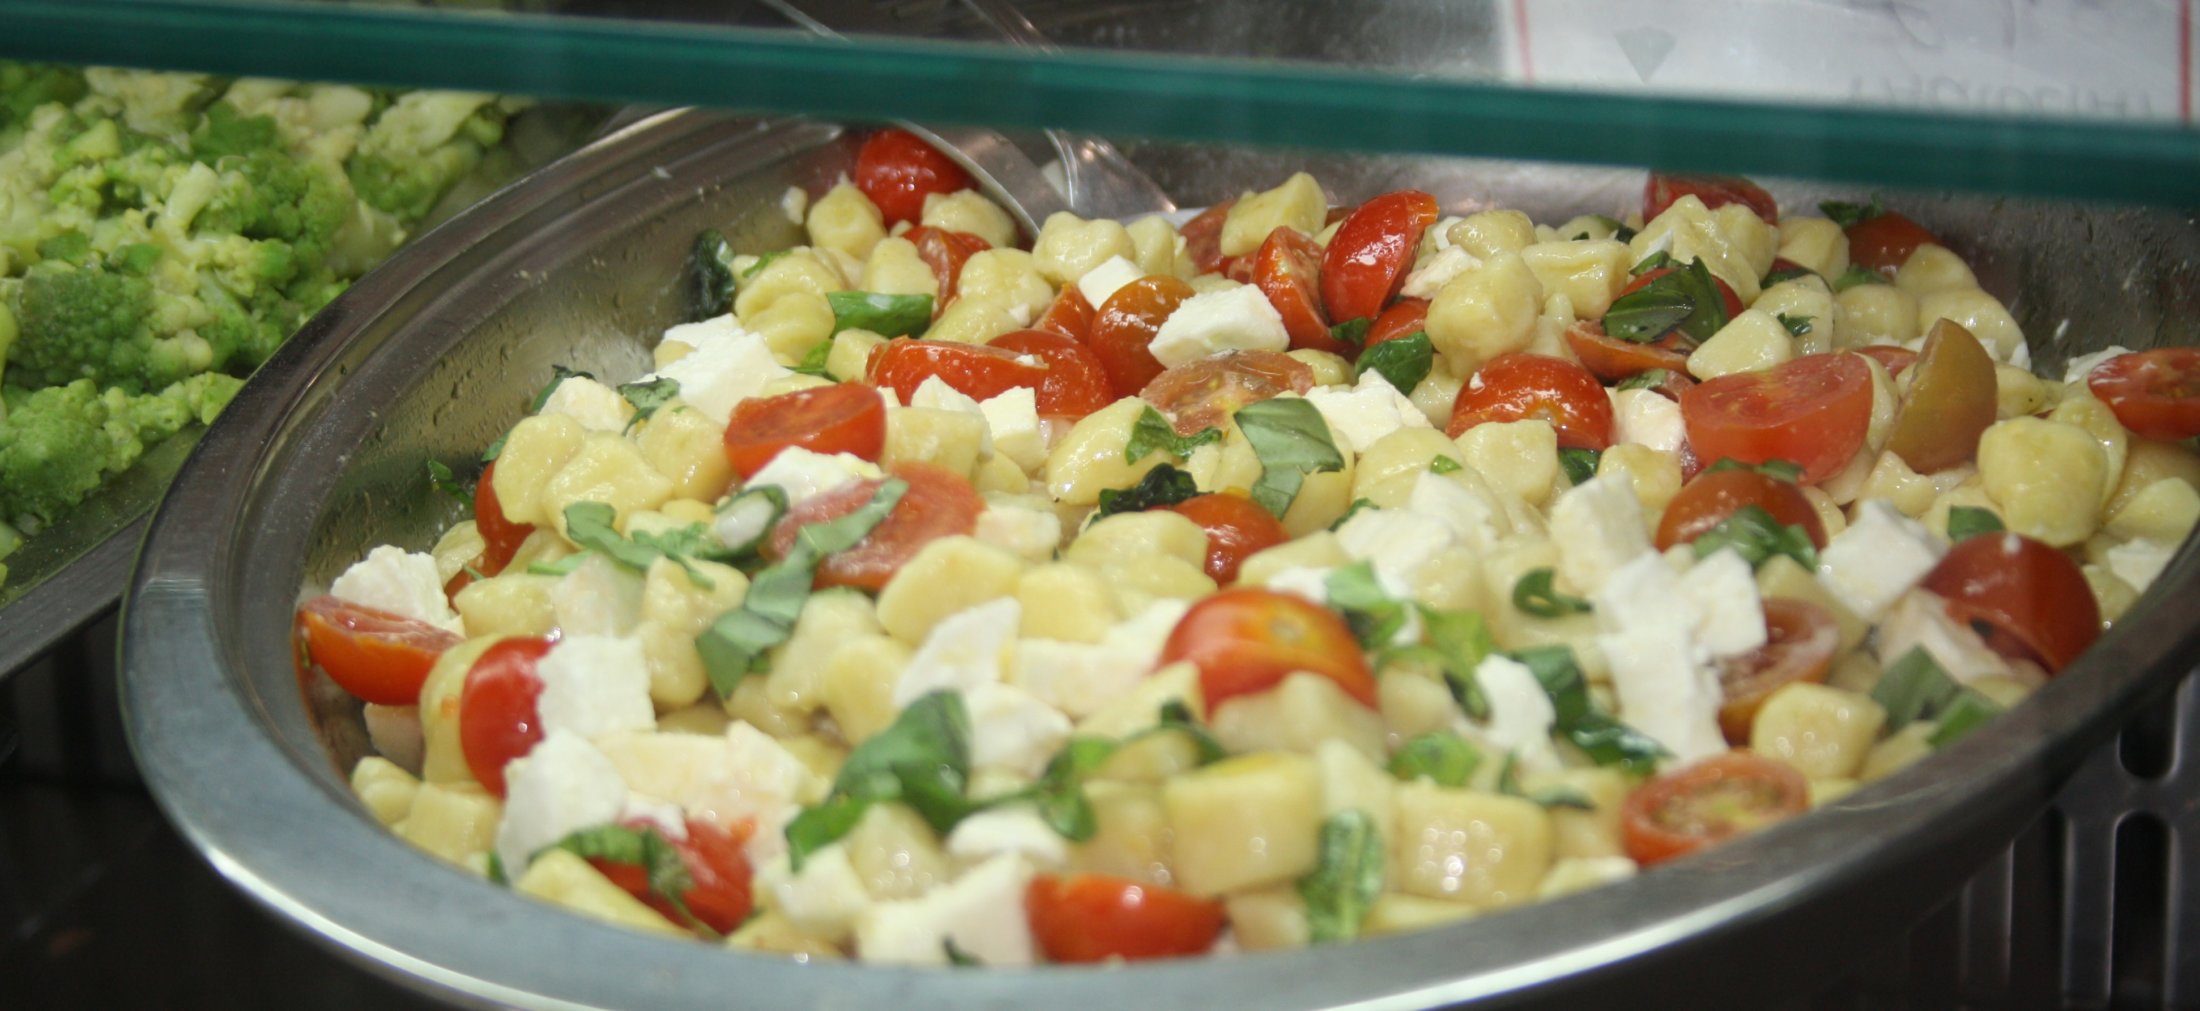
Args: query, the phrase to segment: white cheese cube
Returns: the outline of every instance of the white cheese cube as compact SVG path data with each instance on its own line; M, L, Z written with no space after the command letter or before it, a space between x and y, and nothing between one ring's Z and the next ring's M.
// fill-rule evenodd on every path
M1874 652L1883 667L1891 666L1914 649L1922 649L1951 677L1965 684L1982 678L2008 676L2012 671L2007 661L1991 649L1973 629L1954 620L1947 612L1945 599L1921 589L1904 594L1889 610L1877 630Z
M857 919L856 948L862 959L871 963L946 966L946 945L951 939L956 948L988 966L1031 965L1036 951L1023 903L1035 870L1027 860L1014 854L1002 854L916 899L876 904Z
M675 325L662 333L659 343L682 344L693 350L736 337L745 332L734 314L728 313L699 321Z
M1440 475L1425 470L1417 479L1407 501L1407 511L1439 522L1460 542L1480 553L1495 551L1503 538L1513 533L1515 526L1498 493L1470 471L1463 470L1449 475ZM1432 552L1445 545L1429 544L1427 550Z
M758 869L758 884L773 897L772 907L802 931L837 940L847 936L856 920L875 904L851 862L845 846L837 842L810 853L799 872L791 872L788 859L784 855Z
M988 505L980 514L973 534L978 540L1034 561L1051 560L1062 541L1062 525L1058 513L1010 503L995 502Z
M1875 498L1861 503L1852 522L1821 551L1817 575L1830 592L1854 613L1868 621L1877 619L1904 593L1926 577L1947 548L1921 524L1902 515L1891 503Z
M1104 710L1109 704L1129 694L1152 671L1152 658L1138 651L1104 643L1079 643L1045 639L1023 639L1014 643L1010 681L1049 706L1080 720Z
M543 686L536 705L545 734L564 732L590 738L621 731L654 729L655 723L646 657L639 639L596 635L566 635L536 663L536 673Z
M973 863L1004 854L1020 855L1039 868L1052 869L1065 866L1069 856L1067 843L1028 803L983 810L960 821L945 840L947 852L959 860Z
M1035 402L1035 391L1020 387L1005 392L980 403L979 407L987 422L994 451L1006 456L1027 472L1032 472L1045 462L1047 442L1040 425Z
M747 482L746 487L777 486L785 493L790 509L798 507L810 499L854 482L882 477L884 472L875 464L848 453L822 454L797 446L781 450Z
M1449 245L1446 239L1446 244L1424 263L1407 276L1400 294L1406 297L1432 299L1443 286L1455 278L1481 265L1481 261L1460 247Z
M965 689L964 696L972 729L971 761L974 768L1006 770L1027 777L1036 777L1070 735L1071 723L1065 715L1023 689L1006 684L992 683Z
M1694 629L1695 641L1714 657L1722 658L1742 655L1763 646L1769 638L1753 567L1731 548L1721 550L1699 561L1678 579L1681 591L1692 601L1702 618Z
M784 826L799 811L801 803L822 799L827 784L814 770L773 738L744 721L734 721L722 737L669 733L633 733L606 735L594 742L635 792L678 805L690 815L730 827L752 818L756 828L744 850L757 867L785 851Z
M1506 656L1491 654L1474 669L1476 682L1489 705L1489 719L1480 736L1494 746L1512 752L1523 771L1556 771L1561 765L1550 736L1555 720L1555 707L1530 668Z
M1265 588L1279 592L1295 594L1316 604L1327 604L1326 579L1336 569L1328 567L1294 566L1277 571L1265 581Z
M1005 597L972 607L945 618L930 631L896 683L893 695L895 707L905 707L924 694L943 689L967 692L979 686L997 684L1003 679L1005 654L1016 637L1021 618L1021 607L1014 597Z
M2128 348L2118 345L2112 345L2099 351L2075 357L2067 362L2064 377L2064 383L2077 383L2085 381L2096 368L2110 360L2132 352Z
M1138 612L1111 628L1104 636L1102 643L1136 652L1150 664L1157 661L1166 641L1192 604L1189 600L1162 598L1151 602Z
M352 565L331 584L330 594L346 601L412 618L461 635L465 627L443 593L443 583L433 555L408 551L384 544L371 550L364 559Z
M1680 576L1664 556L1654 552L1644 552L1616 570L1591 597L1600 628L1607 633L1621 634L1642 629L1669 628L1683 630L1691 635L1704 620L1697 598L1683 590Z
M1728 750L1716 717L1723 699L1716 672L1706 663L1700 662L1684 628L1645 627L1597 637L1599 645L1607 658L1619 704L1619 719L1657 741L1684 764Z
M2143 594L2166 567L2176 550L2175 545L2168 545L2146 538L2136 538L2106 550L2104 561L2111 572Z
M544 415L562 415L570 417L587 430L618 433L624 430L632 413L631 405L613 388L588 377L576 376L565 379L557 385L538 413Z
M1120 288L1145 276L1145 271L1128 259L1119 255L1112 257L1085 273L1076 283L1078 289L1088 304L1097 310Z
M1430 428L1429 420L1406 396L1397 390L1378 372L1371 370L1359 378L1355 386L1348 390L1337 387L1317 387L1305 393L1305 399L1316 407L1328 424L1355 454L1365 452L1375 441L1402 428Z
M1159 327L1148 349L1162 365L1172 367L1226 350L1286 350L1289 337L1279 313L1256 286L1242 285L1223 291L1197 294L1183 302Z
M507 788L503 818L497 829L495 849L508 875L518 878L536 851L554 844L575 831L616 822L628 803L629 790L617 767L585 738L571 733L550 733L525 756L511 761L505 770Z
M1642 510L1629 482L1624 477L1598 476L1561 494L1550 510L1550 533L1560 550L1558 576L1578 592L1594 594L1616 570L1651 549Z
M726 424L738 402L757 395L769 384L792 373L777 362L763 338L729 322L703 332L691 332L691 328L710 327L720 320L672 328L664 338L693 344L696 350L643 379L671 378L679 384L680 398L719 424Z
M926 377L912 394L908 406L973 413L982 413L976 400L952 387L937 375Z
M1410 597L1419 570L1437 552L1453 543L1452 531L1443 523L1413 510L1362 508L1337 530L1339 544L1350 558L1369 563L1386 593L1397 598Z
M618 636L632 633L640 621L644 587L643 577L600 555L588 554L574 570L559 578L550 590L549 596L557 626L563 634Z
M1641 445L1664 452L1678 452L1686 440L1685 428L1678 403L1654 391L1638 389L1616 390L1608 391L1614 410L1616 442Z

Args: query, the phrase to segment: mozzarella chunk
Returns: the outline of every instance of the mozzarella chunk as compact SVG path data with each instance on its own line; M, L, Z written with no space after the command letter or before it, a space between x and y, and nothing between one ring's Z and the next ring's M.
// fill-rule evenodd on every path
M610 734L594 742L635 792L680 806L686 813L729 827L753 818L755 830L744 850L757 867L785 851L784 827L805 802L821 799L827 785L817 773L775 739L743 721L733 721L722 736L675 733Z
M822 454L797 446L791 446L779 452L747 481L747 487L774 486L784 491L790 510L817 496L861 480L878 479L884 472L875 464L848 453Z
M1011 806L992 808L972 815L959 822L945 840L947 852L955 858L973 863L1004 854L1020 855L1039 868L1061 868L1067 863L1069 855L1067 843L1028 803Z
M2099 351L2075 357L2067 362L2064 377L2064 383L2077 383L2085 381L2095 369L2108 361L2126 354L2132 353L2131 349L2118 345L2112 345Z
M1556 771L1561 765L1550 735L1556 719L1552 701L1527 665L1496 653L1485 658L1475 669L1475 680L1489 704L1489 719L1481 734L1486 741L1513 754L1523 769L1534 771Z
M801 930L829 938L845 937L855 921L875 904L851 862L844 845L837 842L810 853L799 872L791 871L789 861L784 855L758 869L757 882L773 897L772 907Z
M876 904L857 919L856 948L865 961L917 965L947 965L947 941L987 966L1026 966L1034 961L1034 943L1024 908L1025 896L1035 872L1029 861L1015 854L1003 854L990 859L951 882L916 899Z
M1458 541L1481 553L1496 551L1502 538L1514 532L1514 524L1496 492L1478 478L1466 479L1467 470L1444 476L1425 470L1417 479L1408 499L1406 510L1442 524ZM1426 549L1432 553L1445 545L1431 543Z
M1982 678L2008 676L2012 671L2007 661L1991 649L1975 631L1949 616L1943 598L1919 589L1903 595L1888 612L1877 630L1875 652L1883 667L1890 666L1914 649L1923 649L1948 675L1961 682L1969 683Z
M1328 424L1347 444L1355 454L1364 452L1379 439L1403 428L1432 428L1424 414L1377 371L1370 370L1349 390L1336 387L1317 387L1305 393L1305 399L1314 405Z
M525 756L512 761L505 769L507 788L503 818L496 833L495 850L507 873L517 878L536 852L561 840L574 831L616 822L628 804L629 790L617 767L585 738L571 733L550 733Z
M570 417L587 430L617 433L624 431L632 411L631 405L614 389L586 376L572 376L560 382L545 401L538 414L548 415L555 414Z
M2137 538L2106 550L2104 560L2110 571L2142 594L2167 566L2176 549L2174 545L2168 545L2146 538Z
M1101 307L1120 288L1145 276L1146 272L1130 260L1119 255L1112 257L1088 271L1076 283L1076 287L1089 305L1095 309Z
M945 689L965 692L1002 681L1004 655L1015 639L1021 619L1021 607L1013 597L1004 597L958 612L939 622L930 632L895 684L892 700L898 709L933 691Z
M937 375L926 377L912 393L909 403L909 407L980 413L979 402L954 388Z
M443 580L432 554L409 552L389 544L373 548L364 559L352 565L331 584L330 593L340 599L428 623L450 632L464 634L464 625L443 593Z
M665 340L692 344L696 350L646 377L643 381L669 377L679 384L680 399L723 426L739 401L756 396L772 382L794 373L777 363L763 337L741 328L730 316L676 327L666 333Z
M986 420L994 450L1006 456L1027 472L1034 471L1044 463L1047 447L1036 409L1035 393L1032 389L1019 387L985 400L978 405Z
M1154 669L1168 637L1189 607L1189 601L1165 598L1155 600L1136 615L1111 627L1097 644L1026 638L1014 644L1009 681L1049 706L1079 720L1092 716L1135 691Z
M1725 658L1747 653L1766 644L1768 635L1757 584L1752 566L1730 547L1700 560L1678 579L1681 591L1692 601L1701 617L1694 630L1696 641L1714 657Z
M1723 696L1712 666L1699 661L1685 629L1670 627L1631 627L1623 633L1599 635L1598 642L1609 663L1612 681L1619 701L1619 719L1657 741L1684 764L1725 751L1728 747L1716 720Z
M1327 604L1326 579L1335 569L1330 567L1294 566L1277 571L1264 582L1266 589L1297 595L1316 604Z
M564 732L590 738L621 731L654 729L655 721L650 695L647 661L640 639L598 635L566 635L536 663L536 673L543 686L536 705L545 734Z
M1408 275L1401 290L1402 296L1427 299L1432 298L1448 282L1480 265L1481 261L1463 248L1446 244L1423 264Z
M1595 593L1616 570L1651 549L1641 508L1629 483L1623 478L1601 475L1564 492L1553 505L1550 516L1551 537L1560 548L1558 575L1580 592Z
M1001 548L1026 559L1041 561L1051 559L1062 541L1062 525L1059 515L1054 512L1005 502L996 502L988 505L980 514L973 534L979 541Z
M1163 366L1172 367L1227 350L1262 350L1281 351L1289 347L1288 335L1280 315L1258 288L1246 284L1222 291L1197 294L1183 302L1164 321L1149 344L1149 350Z
M565 635L625 635L632 632L640 621L645 583L641 576L600 555L589 554L570 572L559 578L548 594L558 629Z
M1686 441L1685 429L1678 402L1653 391L1639 389L1615 390L1608 391L1614 410L1616 442L1637 444L1665 452L1677 452Z
M971 761L974 768L1005 770L1026 777L1036 777L1072 732L1070 719L1032 694L1013 685L990 683L963 690L972 731Z
M1353 560L1369 562L1385 592L1394 597L1409 597L1420 569L1436 552L1452 543L1452 533L1444 523L1411 510L1365 508L1356 513L1336 532L1340 546Z
M1902 515L1886 500L1872 499L1859 504L1855 519L1820 552L1819 578L1841 603L1866 620L1876 620L1905 592L1917 584L1932 569L1946 549L1923 525Z
M1614 571L1601 587L1590 595L1601 630L1616 634L1645 629L1672 628L1691 634L1705 620L1696 597L1682 590L1680 576L1661 554L1644 552Z

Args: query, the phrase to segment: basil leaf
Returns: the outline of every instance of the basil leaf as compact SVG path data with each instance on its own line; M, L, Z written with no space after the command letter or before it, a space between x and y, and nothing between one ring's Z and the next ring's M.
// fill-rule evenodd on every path
M1687 294L1674 287L1659 287L1660 279L1643 288L1621 297L1612 304L1603 318L1602 324L1608 336L1632 342L1645 343L1657 340L1695 312L1696 304Z
M1432 458L1429 468L1430 473L1438 475L1445 475L1463 470L1464 465L1452 457L1440 455Z
M1436 657L1447 686L1466 714L1477 719L1487 719L1489 707L1475 677L1475 670L1485 658L1496 650L1495 642L1482 616L1475 611L1446 611L1424 606L1419 609L1423 621L1424 637Z
M720 698L729 697L741 679L758 668L767 650L787 640L811 589L815 568L826 556L856 546L891 513L908 489L907 482L892 477L883 482L864 505L838 518L801 527L791 550L781 561L757 573L737 609L722 614L695 641L707 673Z
M618 386L617 390L636 411L625 427L630 432L635 426L651 417L666 404L679 395L680 389L678 381L669 377L661 377L653 380L632 382Z
M1365 498L1358 498L1353 501L1342 515L1330 525L1329 529L1333 531L1338 530L1364 509L1376 508L1371 499Z
M1726 548L1732 548L1754 568L1776 555L1786 555L1804 566L1805 570L1815 570L1817 563L1816 549L1808 533L1800 526L1782 524L1761 506L1751 504L1741 508L1693 541L1694 556L1700 560Z
M1819 204L1819 208L1824 215L1845 230L1850 227L1885 213L1880 201L1875 194L1868 203L1862 204L1838 201L1826 201Z
M1812 332L1814 328L1813 324L1814 316L1791 316L1785 313L1777 313L1775 317L1787 330L1791 336L1798 337L1804 336Z
M1185 458L1199 446L1221 441L1224 433L1218 428L1211 426L1187 436L1179 436L1170 422L1156 409L1149 405L1145 407L1134 424L1125 449L1125 463L1134 465L1153 452L1162 451L1177 459Z
M1497 779L1498 792L1504 795L1520 797L1546 808L1562 807L1593 812L1595 805L1585 794L1576 789L1561 785L1546 786L1532 791L1524 788L1519 782L1517 772L1517 754L1508 752Z
M1169 731L1185 733L1191 737L1198 755L1198 764L1204 766L1221 760L1229 755L1227 751L1192 715L1187 705L1180 699L1172 699L1161 707L1157 724L1139 735Z
M529 564L526 571L531 574L553 576L564 576L574 571L590 557L590 552L582 551L548 562L537 561Z
M511 882L499 854L492 848L487 854L486 878L493 884L509 887Z
M1691 260L1686 266L1660 278L1653 286L1662 281L1669 281L1688 294L1695 306L1695 311L1678 326L1682 331L1699 342L1707 340L1730 322L1724 295L1702 260Z
M739 272L739 281L744 284L756 277L773 262L785 255L789 251L783 250L764 253L758 256Z
M1364 648L1375 649L1388 646L1407 622L1407 605L1391 598L1384 592L1369 563L1362 561L1330 572L1325 578L1324 587L1328 605L1341 613L1346 623Z
M494 462L499 456L509 434L507 432L498 436L485 450L481 459L484 464Z
M798 872L809 856L847 835L860 822L872 802L843 795L835 795L816 806L804 809L787 823L783 832L788 844L791 869Z
M1578 486L1592 479L1595 475L1601 459L1601 451L1586 448L1570 447L1559 449L1559 460L1571 484Z
M1073 842L1088 842L1097 832L1096 814L1083 788L1083 781L1119 749L1118 742L1102 738L1073 738L1050 760L1040 778L1029 791L1043 820L1059 835Z
M789 503L784 489L776 485L762 484L748 487L732 497L715 511L714 531L730 556L738 558L755 554L773 528L788 511Z
M1333 325L1329 330L1332 338L1342 343L1354 346L1362 345L1371 327L1371 320L1366 317L1359 317Z
M470 512L474 509L474 498L472 492L464 485L456 480L454 473L449 466L438 460L431 459L425 462L432 490L454 499Z
M1999 517L1989 509L1967 506L1954 506L1949 509L1947 521L1947 534L1951 542L1959 542L1979 535L2002 532L2005 528Z
M706 229L698 234L688 259L688 273L692 305L689 319L698 321L731 313L736 287L735 272L733 262L736 254L722 233L714 229Z
M570 369L562 365L553 365L553 377L536 395L530 405L527 413L531 415L539 413L558 387L568 379L581 378L594 379L591 373Z
M1511 655L1530 669L1554 704L1554 731L1563 735L1598 765L1618 765L1638 774L1653 772L1656 760L1667 753L1656 741L1596 708L1588 693L1586 681L1567 646L1547 646L1517 650Z
M654 826L604 825L575 831L543 850L564 850L582 858L641 868L645 873L646 886L650 893L664 900L675 909L690 928L712 933L687 907L685 896L695 881L676 845Z
M1836 294L1860 285L1883 285L1891 283L1878 272L1859 264L1851 264L1847 271L1833 281L1831 287Z
M1437 785L1456 788L1465 786L1480 763L1483 756L1473 745L1453 734L1442 732L1430 732L1408 739L1388 763L1388 771L1399 780L1409 782L1425 776Z
M863 329L889 338L918 334L928 328L932 320L934 298L930 295L897 295L856 291L829 292L826 297L834 316L833 334L850 329Z
M1621 242L1629 242L1636 235L1636 231L1617 219L1603 215L1589 215L1593 219L1611 230L1611 239Z
M791 370L795 373L829 379L832 378L827 369L827 362L833 349L833 340L829 338L813 346L799 363Z
M2001 714L2003 708L1976 691L1966 688L1951 701L1939 714L1939 725L1928 738L1928 744L1936 749L1955 743Z
M1178 504L1201 494L1191 475L1169 464L1162 464L1147 472L1138 483L1127 489L1103 489L1099 494L1095 519L1126 512L1136 512Z
M1755 465L1748 464L1730 457L1722 457L1704 469L1706 473L1736 470L1752 471L1773 478L1791 483L1798 483L1803 473L1802 465L1782 459L1771 459Z
M1396 391L1409 394L1431 371L1433 363L1433 345L1425 331L1417 331L1407 336L1386 341L1366 348L1355 361L1355 379L1371 371L1378 372Z
M1794 279L1815 276L1815 272L1807 268L1796 266L1774 269L1761 280L1761 288L1769 288L1777 284Z
M1306 906L1310 941L1317 943L1347 941L1357 937L1367 914L1382 888L1384 869L1383 842L1373 818L1364 811L1353 809L1336 812L1322 822L1317 867L1298 882L1298 890Z
M1545 567L1531 570L1518 579L1512 593L1512 601L1515 607L1525 613L1544 618L1555 618L1591 611L1591 604L1587 600L1558 592L1553 585L1555 574L1553 569Z
M984 965L978 959L961 949L955 942L952 937L943 938L942 943L944 955L950 965L956 967L975 967Z
M1630 276L1638 277L1653 270L1672 265L1672 257L1665 251L1659 250L1651 253L1645 257L1630 269Z
M582 549L598 553L630 569L645 570L662 552L654 548L637 543L619 534L615 529L616 511L611 505L597 502L576 502L568 505L564 511L567 538Z
M1932 718L1948 707L1967 689L1951 678L1925 650L1919 647L1907 652L1885 671L1870 696L1886 710L1886 730L1890 733L1900 730L1913 721Z
M1637 390L1654 389L1673 380L1676 376L1672 371L1664 369L1651 369L1635 374L1620 382L1615 388L1622 390Z
M1308 473L1339 471L1345 462L1330 437L1328 426L1314 405L1303 398L1278 398L1253 403L1238 410L1234 416L1264 470L1249 493L1254 501L1279 518L1286 513Z
M976 807L964 797L970 768L970 721L960 693L943 690L929 693L911 702L889 727L861 742L843 764L826 801L799 814L786 825L791 867L798 872L808 855L845 836L855 826L871 803L901 801L916 810L934 830L944 834Z

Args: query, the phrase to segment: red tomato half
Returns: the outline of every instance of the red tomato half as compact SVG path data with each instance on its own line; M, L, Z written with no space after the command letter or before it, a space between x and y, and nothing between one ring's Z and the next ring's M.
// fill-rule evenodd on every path
M2098 604L2076 563L2068 555L2036 540L2013 533L1974 536L1956 544L1923 581L1922 587L1945 598L1950 617L1980 629L1987 643L2005 654L2038 662L2052 675L2067 666L2097 639L2102 629Z
M1600 381L1616 383L1650 370L1663 369L1678 375L1686 375L1687 350L1691 342L1678 330L1670 331L1652 343L1638 343L1611 337L1605 333L1600 321L1582 320L1569 325L1565 335L1569 347L1587 370Z
M1233 697L1267 691L1293 672L1308 671L1334 680L1345 693L1373 709L1376 703L1373 676L1351 630L1337 614L1295 595L1253 588L1223 590L1194 604L1171 633L1160 659L1161 665L1186 660L1199 667L1202 693L1209 711Z
M527 754L544 737L536 704L544 687L535 666L552 647L552 639L540 637L514 637L494 642L474 663L466 675L460 697L459 724L461 751L472 774L490 793L501 798L506 795L505 769L508 763Z
M1318 279L1324 250L1312 239L1287 226L1277 226L1258 250L1254 268L1254 281L1283 319L1291 347L1350 355L1354 349L1331 336L1328 320L1322 312Z
M1047 366L1020 361L1019 353L1006 347L917 339L894 339L874 350L867 365L867 381L875 386L893 390L906 405L927 378L937 377L957 391L981 401L1018 387L1038 390L1049 376Z
M883 450L886 431L886 410L876 390L858 383L841 383L791 392L767 398L751 398L741 401L731 414L723 439L726 454L734 470L745 480L755 475L782 451L795 446L823 454L848 453L867 460L876 460Z
M1787 460L1803 467L1802 484L1814 484L1839 472L1862 445L1870 418L1872 398L1871 372L1861 359L1847 354L1821 354L1799 358L1767 370L1726 375L1701 383L1682 394L1680 401L1689 442L1702 460L1715 461L1723 457L1754 465L1773 460Z
M1134 395L1163 371L1163 367L1153 356L1148 347L1164 320L1195 293L1187 283L1173 277L1151 275L1117 289L1095 313L1087 340L1110 377L1112 391L1119 397Z
M1033 324L1033 328L1057 333L1081 341L1087 340L1095 311L1075 284L1063 285L1059 295L1046 312Z
M1808 810L1808 784L1804 777L1790 766L1746 751L1731 751L1658 776L1637 787L1623 802L1621 816L1623 843L1629 857L1646 866L1698 851Z
M1363 341L1363 348L1410 336L1415 333L1424 332L1429 303L1427 299L1406 297L1398 299L1381 313L1370 326ZM1350 352L1340 352L1351 358Z
M420 688L443 651L462 641L460 636L419 620L351 602L325 594L301 604L295 618L296 631L311 663L322 668L340 687L365 702L396 706L417 704Z
M992 248L987 241L973 234L919 226L910 230L902 236L915 245L919 256L930 267L938 286L938 294L934 303L934 318L938 316L959 293L959 277L964 264L974 254Z
M1220 901L1199 899L1175 890L1129 879L1095 874L1037 875L1027 890L1025 905L1032 932L1046 958L1057 963L1091 963L1114 958L1137 960L1195 955L1208 951L1223 929L1226 914Z
M1185 241L1185 254L1194 265L1196 273L1214 273L1221 268L1223 257L1220 250L1220 234L1228 213L1236 201L1232 199L1214 205L1189 220L1179 228L1179 234Z
M1423 232L1439 218L1439 207L1434 197L1420 191L1402 190L1375 197L1351 212L1339 225L1323 255L1320 268L1321 297L1330 319L1341 323L1358 318L1373 319L1402 287Z
M1820 683L1825 679L1841 639L1835 617L1822 606L1800 599L1768 598L1763 601L1768 636L1766 644L1746 654L1725 660L1720 673L1723 700L1718 720L1725 740L1736 747L1747 747L1755 715L1771 695L1785 685L1798 682Z
M971 187L971 177L956 163L907 130L888 128L873 133L860 148L852 177L855 184L882 212L888 225L919 220L926 195L947 194Z
M1038 358L1044 363L1045 373L1035 390L1036 410L1041 415L1078 419L1109 405L1115 401L1107 374L1099 358L1085 345L1070 337L1040 329L1014 331L992 339L988 346Z
M1229 417L1244 406L1289 392L1304 393L1314 386L1311 367L1281 352L1255 350L1222 353L1194 360L1165 370L1139 391L1139 396L1171 418L1178 433L1187 436L1209 427L1221 427Z
M499 574L515 555L520 546L535 529L532 524L517 523L508 519L494 490L493 475L496 464L493 460L484 469L476 485L474 500L477 529L484 541L484 549L476 567L485 577Z
M747 919L752 908L753 873L742 846L752 831L747 824L732 832L714 822L690 817L685 821L685 838L666 837L679 854L692 882L679 898L689 914L719 934L730 934ZM677 925L690 926L674 904L650 889L646 867L592 858L588 862L615 884ZM652 821L627 822L628 827L658 828Z
M1581 366L1556 357L1512 352L1485 363L1459 392L1446 433L1455 439L1475 425L1537 419L1548 421L1556 429L1559 447L1603 450L1612 443L1614 420L1610 399L1595 377Z
M827 557L817 569L816 587L848 586L877 591L928 543L943 537L973 533L984 502L966 479L943 468L921 463L904 463L893 467L891 473L909 484L908 490L885 520L856 546ZM793 509L775 526L767 546L772 558L783 558L792 547L801 527L846 515L865 505L883 481L856 481L816 496Z
M1730 469L1701 473L1689 481L1667 505L1656 532L1656 546L1661 552L1677 544L1692 542L1743 508L1754 505L1763 509L1781 524L1802 527L1817 548L1823 549L1828 541L1820 517L1797 485L1752 470Z
M2200 435L2200 348L2176 347L2134 352L2115 357L2096 367L2086 379L2093 394L2108 406L2126 428L2148 438L2173 441Z
M1919 245L1941 244L1939 238L1919 224L1899 213L1884 212L1848 227L1845 232L1849 242L1849 252L1852 263L1860 264L1891 279Z
M1738 203L1748 207L1768 224L1778 224L1777 203L1764 189L1748 179L1738 176L1703 174L1672 174L1652 172L1646 182L1643 214L1646 222L1654 219L1683 196L1695 195L1709 208Z
M1289 540L1287 531L1272 514L1243 495L1228 493L1199 495L1168 508L1198 523L1206 533L1209 549L1204 571L1219 585L1226 586L1235 581L1241 564L1253 554Z

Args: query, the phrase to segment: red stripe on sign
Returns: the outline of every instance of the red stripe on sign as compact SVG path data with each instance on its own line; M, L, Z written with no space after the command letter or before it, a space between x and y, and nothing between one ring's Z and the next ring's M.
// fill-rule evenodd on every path
M1532 83L1534 79L1533 65L1527 9L1527 0L1514 0L1514 14L1517 27L1517 37L1523 81Z

